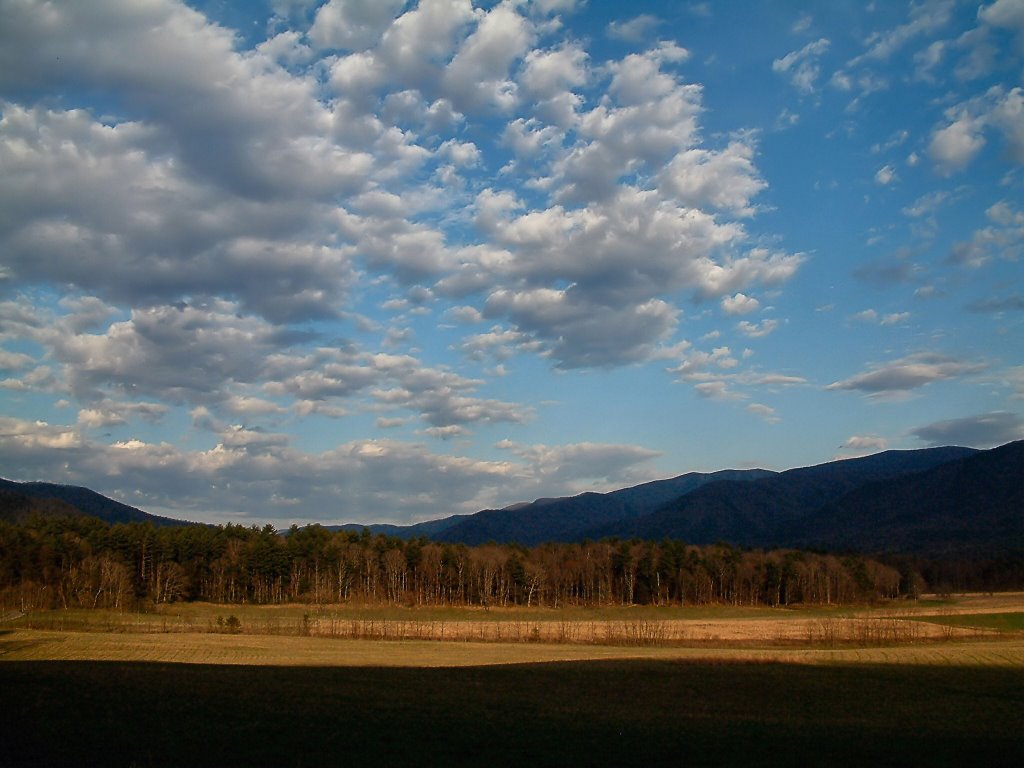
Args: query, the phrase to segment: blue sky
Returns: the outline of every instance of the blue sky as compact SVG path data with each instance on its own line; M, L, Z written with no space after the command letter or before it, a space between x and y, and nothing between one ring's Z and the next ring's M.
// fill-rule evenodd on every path
M215 522L410 522L546 496L616 488L691 471L754 466L782 469L896 448L954 444L988 447L1024 437L1024 193L1024 2L816 3L385 0L230 2L0 0L0 475L85 485L150 511Z

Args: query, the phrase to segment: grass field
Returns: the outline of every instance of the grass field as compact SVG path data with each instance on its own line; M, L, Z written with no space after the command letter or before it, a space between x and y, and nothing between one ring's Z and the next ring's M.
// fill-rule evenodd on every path
M978 614L938 615L933 616L929 615L918 617L922 621L956 627L962 627L992 630L1000 632L1024 632L1024 613L984 613Z
M439 765L930 765L1020 765L1024 754L1024 671L968 667L831 665L623 660L485 667L257 667L108 662L9 662L0 665L5 704L4 765L202 766Z
M664 621L743 628L728 636L747 636L752 626L765 633L762 642L698 640L635 645L605 643L470 641L474 629L452 636L460 641L343 639L307 634L309 607L179 606L165 632L162 614L65 613L63 627L35 628L46 616L8 614L0 627L0 683L6 715L0 719L0 766L356 765L780 765L1024 765L1024 600L1021 595L962 598L930 604L838 611L746 611L729 608L638 616L612 608L599 615L538 614L495 617L493 612L417 614L415 621L474 627L482 621L549 625ZM864 644L780 641L780 629L802 622L932 626L939 634ZM411 612L391 608L375 615L359 609L345 620L409 623ZM238 616L241 634L217 632L217 616Z

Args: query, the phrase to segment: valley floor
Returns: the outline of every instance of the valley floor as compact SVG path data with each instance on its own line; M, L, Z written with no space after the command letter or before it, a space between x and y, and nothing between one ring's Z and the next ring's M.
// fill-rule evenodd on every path
M926 600L868 609L788 611L701 609L658 612L551 613L495 617L495 612L418 614L417 621L461 628L443 641L418 639L349 639L317 633L314 621L390 622L389 627L413 626L409 611L330 608L314 618L300 607L182 606L176 620L99 611L90 617L66 612L64 628L37 628L46 616L7 611L0 622L0 684L7 714L0 721L0 764L15 766L331 765L369 763L380 765L610 765L614 764L761 765L1021 765L1024 752L1024 594ZM660 620L694 624L683 639L641 632L637 643L563 640L573 623L655 627ZM471 640L478 625L562 629L563 639ZM238 613L238 634L225 633L223 618ZM818 634L787 630L810 622L825 628ZM701 637L695 627L713 626L718 637Z

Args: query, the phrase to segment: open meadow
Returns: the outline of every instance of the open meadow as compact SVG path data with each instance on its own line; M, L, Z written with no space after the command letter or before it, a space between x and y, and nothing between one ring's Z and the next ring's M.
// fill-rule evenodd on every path
M151 613L100 611L6 612L0 625L0 684L5 702L3 765L338 765L372 760L379 764L510 764L589 765L651 763L1020 765L1024 755L1024 594L966 596L856 608L774 609L733 607L561 609L528 611L176 604Z

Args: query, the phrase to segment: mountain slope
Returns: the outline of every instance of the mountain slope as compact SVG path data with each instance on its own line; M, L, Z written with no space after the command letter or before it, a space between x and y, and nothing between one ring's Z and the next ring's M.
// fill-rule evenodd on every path
M836 461L810 467L794 469L750 482L738 483L728 480L706 485L636 520L594 530L599 535L635 536L643 539L678 538L697 545L722 540L741 546L767 547L788 545L783 532L794 532L798 523L823 506L865 485L927 470L939 465L975 454L976 450L967 448L936 448L911 451L890 451L861 458Z
M19 523L27 520L34 515L45 517L56 517L75 516L81 514L75 507L58 499L48 498L34 498L5 487L0 487L0 521L15 523Z
M173 526L190 525L185 521L152 515L133 507L111 499L84 487L38 482L20 483L0 478L0 490L18 496L30 498L36 502L35 511L52 516L72 514L76 513L93 516L110 523L149 522L158 526ZM16 521L17 510L0 507L0 519Z
M972 556L1004 552L1024 554L1024 441L1018 441L962 459L943 464L925 472L866 485L824 506L794 529L782 532L794 545L933 556Z
M368 530L371 534L389 536L404 540L408 540L421 537L428 538L435 538L444 530L471 515L454 515L448 517L409 525L348 523L339 525L330 525L322 526L327 530L335 532L344 531L359 533L364 529Z
M507 542L512 541L529 546L549 541L575 541L590 537L590 531L636 518L658 507L666 501L680 497L708 484L730 480L740 485L773 474L764 470L724 470L716 473L690 473L674 478L656 481L604 494L586 493L573 497L546 499L496 510L485 510L465 518L433 535L436 540L476 545L490 541Z

